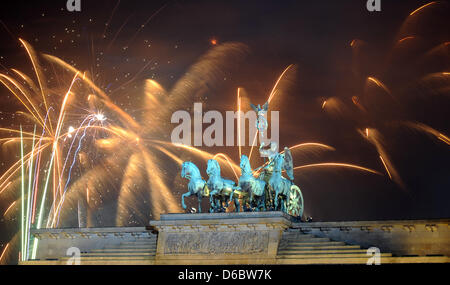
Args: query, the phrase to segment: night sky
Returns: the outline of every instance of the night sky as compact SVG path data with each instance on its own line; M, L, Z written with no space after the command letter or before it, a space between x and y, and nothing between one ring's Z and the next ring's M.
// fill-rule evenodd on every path
M332 146L337 150L318 154L294 156L294 165L332 161L358 164L379 171L383 175L375 175L348 169L330 168L314 168L295 172L295 183L301 187L305 200L306 214L317 221L450 218L450 156L449 145L432 135L405 126L398 122L420 122L449 137L450 84L449 23L450 3L438 1L409 17L410 13L430 1L382 1L382 12L367 12L365 0L341 1L130 1L82 0L82 12L67 12L65 0L45 1L11 1L0 11L0 67L3 72L12 67L32 75L31 65L17 38L27 40L37 52L55 55L83 70L99 75L96 82L105 90L113 90L137 74L133 83L111 98L131 114L137 112L130 89L141 81L152 78L169 90L198 58L216 45L228 42L240 42L248 47L244 56L222 82L211 84L204 95L208 98L203 110L234 110L237 87L242 87L252 102L263 104L278 76L288 65L293 64L296 72L288 76L289 83L278 104L280 115L280 147L289 146L304 142L321 142ZM383 136L383 145L404 186L388 178L375 147L357 132L366 128L377 129ZM22 108L3 85L0 89L1 127L17 126L13 113ZM224 152L238 162L237 148L205 148L208 152ZM15 160L10 154L1 151L2 173ZM389 89L390 95L366 81L368 77L376 78ZM0 243L11 238L10 224L5 231L0 224ZM436 80L424 80L428 75L448 72ZM331 98L339 103L323 108L323 102ZM0 200L0 215L10 204ZM174 189L176 198L186 190ZM206 162L196 161L201 168L206 168ZM180 174L175 167L168 176ZM355 102L364 106L364 112Z

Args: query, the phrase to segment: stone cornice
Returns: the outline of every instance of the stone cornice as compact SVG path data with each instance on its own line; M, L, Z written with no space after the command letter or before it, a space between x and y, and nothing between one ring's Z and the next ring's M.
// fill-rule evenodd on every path
M176 214L162 215L160 221L151 221L150 225L158 231L171 232L181 232L218 231L222 232L227 231L242 231L246 230L250 231L261 230L283 230L291 226L290 217L280 212L255 212L245 213L239 213L197 214Z
M85 239L100 238L104 239L109 238L114 238L118 239L131 238L137 239L142 238L149 238L155 235L148 231L143 227L122 227L124 228L119 227L115 228L78 228L56 229L35 229L30 232L35 237L39 239Z
M300 223L293 223L291 228L298 229L303 232L308 233L315 230L325 232L333 230L337 230L348 233L352 231L359 230L368 233L375 231L381 231L385 233L390 233L394 230L401 230L407 232L422 231L435 232L441 230L448 230L450 223L450 219L439 219L437 220L405 220L383 221L364 221L342 222L322 222Z

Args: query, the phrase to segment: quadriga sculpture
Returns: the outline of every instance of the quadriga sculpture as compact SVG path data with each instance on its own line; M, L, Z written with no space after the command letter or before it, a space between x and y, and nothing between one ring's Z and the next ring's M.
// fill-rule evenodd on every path
M210 190L210 212L225 212L225 209L223 205L225 202L227 208L231 201L234 191L239 189L236 185L234 181L227 179L221 177L220 168L219 164L215 159L210 159L207 163L207 174L209 178L207 182L207 185ZM236 212L239 212L240 206L237 196L234 200L235 204Z
M184 199L192 195L196 195L198 199L198 212L202 213L201 212L201 201L203 196L209 196L209 192L206 181L202 179L200 172L196 165L193 163L188 161L182 163L181 177L189 179L188 188L188 192L182 195L182 205L183 209L186 209L186 205Z
M199 169L191 162L184 162L182 165L181 177L189 179L188 188L188 192L182 195L182 206L186 210L185 198L196 194L199 203L198 212L201 212L201 203L202 197L210 197L210 212L225 212L231 201L234 200L236 211L240 212L240 199L243 203L244 211L282 211L295 217L301 218L303 214L304 205L303 197L299 187L293 183L293 176L292 157L288 148L285 148L283 153L272 152L267 163L255 170L261 170L259 177L254 177L253 172L248 157L242 154L240 163L241 173L238 186L234 181L228 179L222 178L219 163L213 159L208 160L206 173L210 177L206 183L202 178ZM287 176L291 179L284 178L281 171L286 171Z
M254 177L248 157L242 154L240 163L241 175L239 182L239 186L241 191L246 194L244 200L244 206L243 204L244 211L250 210L261 211L266 211L265 198L265 192L266 182L260 179Z
M303 197L299 187L294 184L291 180L287 179L282 176L282 170L290 170L284 166L286 161L284 155L279 154L274 157L272 161L273 165L273 171L271 176L269 180L269 187L274 193L274 209L283 211L297 217L301 217L303 213Z

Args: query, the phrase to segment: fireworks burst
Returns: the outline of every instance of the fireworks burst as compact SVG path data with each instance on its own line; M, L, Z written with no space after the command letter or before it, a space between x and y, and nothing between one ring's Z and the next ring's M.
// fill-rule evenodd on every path
M171 189L167 173L173 173L164 158L169 157L179 166L182 162L180 150L199 156L203 159L216 158L224 167L230 169L238 180L240 168L232 159L223 153L213 154L193 147L173 144L163 139L167 136L167 123L173 111L189 104L204 91L202 87L206 82L210 83L221 77L229 57L239 58L246 50L245 46L235 43L225 43L214 48L193 65L187 74L168 92L154 80L147 80L145 86L145 105L143 119L138 121L119 107L84 73L54 56L44 54L43 58L59 66L72 78L64 91L51 86L44 86L42 82L47 82L46 75L33 48L26 41L20 40L33 64L38 84L34 84L30 77L19 71L14 72L19 79L1 73L1 81L18 100L28 112L21 112L30 122L16 129L2 127L1 132L17 136L1 139L7 144L20 144L21 157L0 178L0 194L16 197L15 189L22 189L18 199L13 201L3 215L19 215L20 207L21 233L20 260L34 259L38 245L38 240L33 240L30 234L32 228L53 227L84 224L79 219L87 219L87 225L92 227L101 216L102 205L115 202L117 207L113 224L119 226L146 224L150 218L157 218L160 213L181 211ZM279 92L280 83L292 65L282 72L268 98L271 102ZM305 165L297 168L325 166L345 166L376 173L370 169L346 164L333 163L320 165ZM332 150L330 146L318 143L304 143L292 147L292 149L317 147ZM238 110L242 109L238 94ZM32 126L33 132L26 130ZM161 111L163 105L167 107Z
M193 157L202 161L213 158L218 160L225 172L238 179L241 170L229 153L215 153L184 145L172 144L167 137L171 130L170 117L174 111L188 108L196 101L203 101L208 92L239 66L240 61L249 51L242 43L224 43L214 38L209 41L211 49L204 55L168 90L152 78L145 79L134 101L136 105L131 108L140 111L140 116L112 99L139 79L139 74L148 67L151 61L147 61L142 69L115 89L109 84L101 86L97 73L78 70L75 64L49 54L38 54L26 40L19 39L33 69L33 75L12 68L0 74L0 81L22 106L15 112L15 126L0 129L0 142L14 160L0 177L0 198L8 203L2 217L21 225L16 234L6 245L0 255L0 263L10 263L16 259L23 260L35 258L38 242L30 234L32 229L57 227L96 226L143 226L163 213L181 211L178 200L179 192L186 187L179 182L179 167L182 162ZM381 119L374 106L380 103L397 107L408 103L401 96L399 88L383 79L383 74L364 74L356 71L359 75L357 82L361 82L360 94L352 94L351 99L334 96L320 99L321 110L337 118L349 114L354 107L355 128L376 151L379 170L345 162L297 163L294 169L300 171L307 169L343 168L379 175L384 175L403 188L404 184L390 154L389 143L382 131L385 124L394 125L386 118ZM408 33L412 26L427 10L439 7L441 1L434 1L413 11L403 25L395 42L395 49L406 48L421 38L417 35ZM290 65L281 70L267 97L271 107L277 110L295 72L295 65ZM418 78L420 86L432 86L435 94L448 93L449 71L435 70ZM449 136L424 123L402 118L394 123L428 134L439 142L450 146ZM296 159L303 154L319 154L325 151L334 151L334 147L318 142L305 142L290 147ZM442 42L417 57L420 62L448 53L448 42ZM248 149L236 148L233 153L248 154L253 166L263 164L254 149L257 137L256 133ZM237 88L236 111L244 111L250 101L243 88ZM361 54L360 48L367 43L356 39L349 43L355 54ZM112 36L106 50L112 47L125 22ZM119 3L115 7L103 31L104 38ZM123 50L135 39L143 25L127 43ZM145 25L166 6L164 6L145 21ZM240 121L236 132L240 143ZM393 59L393 51L388 58Z
M394 65L406 65L421 66L438 58L443 62L448 62L448 41L435 44L427 39L427 35L420 35L422 27L421 20L426 20L428 10L440 7L445 4L440 1L433 1L418 8L410 13L403 23L393 47L388 53L381 72L378 76L370 75L364 72L358 61L363 51L363 41L355 39L350 43L354 56L355 61L352 66L357 75L355 82L363 83L359 88L361 95L353 95L351 99L334 97L322 101L322 109L335 118L351 117L355 123L355 130L373 146L377 153L380 162L388 177L406 191L406 186L395 166L395 162L390 157L389 145L394 141L383 135L384 130L401 127L406 127L427 134L438 141L449 145L448 136L426 124L410 118L407 111L408 105L413 101L410 97L419 90L425 94L441 95L448 94L449 87L448 72L437 71L430 71L426 73L413 74L405 73L400 75L408 78L408 82L412 86L397 86L393 80L391 88L379 78L394 78L398 75L390 73ZM429 50L411 55L411 62L406 62L401 58L409 49L413 50L418 41ZM445 64L437 68L449 68ZM419 68L409 68L413 70L423 70ZM395 53L401 48L402 53Z
M168 185L167 168L161 154L177 158L168 147L169 143L158 143L155 139L164 139L172 110L182 107L183 102L191 102L204 91L204 83L211 83L228 71L226 61L231 58L238 59L246 47L240 44L230 43L217 46L200 59L176 85L171 92L167 92L153 80L146 80L145 107L141 123L111 101L104 91L93 83L87 74L58 58L50 55L38 56L28 42L20 40L32 63L37 83L24 73L17 70L0 75L0 81L18 100L27 112L18 111L24 118L18 129L4 127L0 131L7 135L1 139L3 146L19 145L21 156L0 178L0 195L14 199L4 214L5 217L20 216L20 261L34 258L38 244L30 235L31 228L67 226L73 224L73 211L77 210L76 221L88 213L88 225L105 225L104 221L97 220L103 204L117 201L117 211L114 225L145 225L152 217L157 218L160 213L181 211ZM50 75L40 63L41 58L56 65L64 75L58 77L60 83L66 81L64 77L70 76L69 84L64 89L46 84ZM4 251L11 250L9 245ZM165 110L160 109L165 104Z

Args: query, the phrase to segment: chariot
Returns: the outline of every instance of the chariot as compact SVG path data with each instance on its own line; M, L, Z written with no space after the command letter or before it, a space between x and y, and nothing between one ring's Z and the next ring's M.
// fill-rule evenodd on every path
M292 157L287 147L283 152L275 155L268 162L256 169L252 170L247 156L242 155L240 163L241 175L237 183L229 179L221 177L220 167L218 162L213 159L208 160L207 169L208 180L203 179L197 166L191 162L184 162L182 165L181 176L189 180L187 193L183 194L181 200L183 208L187 208L184 199L195 194L198 200L198 212L201 212L201 202L203 198L209 198L210 206L209 212L226 212L230 207L231 202L234 202L234 211L241 211L241 205L243 211L282 211L294 217L302 219L304 204L302 193L299 187L293 183ZM282 172L286 172L289 179L282 176Z
M198 197L198 211L201 212L201 199L209 196L210 206L210 212L226 212L232 200L236 211L240 211L242 206L243 211L282 211L301 220L303 214L304 204L302 193L299 187L294 184L293 161L289 148L285 148L283 152L278 153L278 145L274 142L270 142L269 150L265 148L263 139L259 149L261 155L269 160L257 169L252 170L249 158L245 155L240 156L240 163L241 175L237 183L229 179L221 178L221 171L219 163L214 159L208 160L206 172L209 178L206 182L202 177L199 170L193 162L184 162L182 166L181 177L189 179L188 192L182 195L182 207L186 209L184 198L194 195ZM262 139L268 125L266 116L269 106L269 101L262 106L250 104L257 115L256 126ZM284 171L289 178L283 177Z

